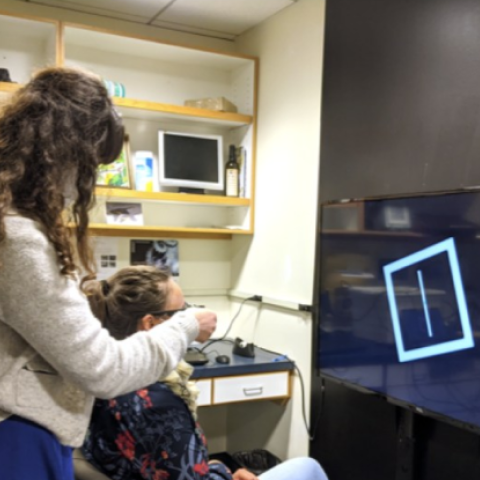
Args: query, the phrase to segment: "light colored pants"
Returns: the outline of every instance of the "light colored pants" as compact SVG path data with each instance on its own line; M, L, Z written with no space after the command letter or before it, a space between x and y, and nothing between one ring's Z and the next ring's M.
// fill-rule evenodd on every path
M260 475L258 479L265 480L328 480L328 477L318 462L311 458L307 457L301 457L287 460Z

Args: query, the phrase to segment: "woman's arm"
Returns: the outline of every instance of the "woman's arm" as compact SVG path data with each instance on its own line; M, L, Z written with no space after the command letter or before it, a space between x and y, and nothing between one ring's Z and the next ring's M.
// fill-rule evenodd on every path
M194 311L186 311L148 332L142 332L122 341L114 340L92 314L86 297L80 291L76 282L61 275L54 250L44 235L33 221L20 217L11 217L7 223L7 237L0 247L0 319L11 327L37 352L63 376L93 395L102 398L111 398L123 393L148 385L171 372L185 352L187 347L200 333Z

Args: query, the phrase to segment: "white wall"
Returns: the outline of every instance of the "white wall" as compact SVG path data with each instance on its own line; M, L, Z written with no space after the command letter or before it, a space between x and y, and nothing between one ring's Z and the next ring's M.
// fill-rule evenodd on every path
M260 79L257 142L257 169L255 234L252 240L237 238L233 241L232 281L234 290L311 305L313 292L314 259L319 152L320 113L325 0L300 0L294 4L245 34L237 42L238 51L260 57ZM252 433L249 428L254 428L268 449L283 458L306 455L308 451L308 440L301 413L300 383L296 376L293 399L285 409L267 404L237 406L243 415L229 415L229 447L242 447L251 441ZM297 312L264 306L250 320L244 315L236 324L233 333L254 340L257 345L287 354L295 360L304 377L307 403L309 402L311 353L311 316ZM248 426L240 420L253 414Z
M320 105L324 22L324 0L301 0L241 37L237 44L240 52L258 56L260 60L260 80L257 137L257 170L255 235L245 262L236 262L237 275L235 288L274 297L278 297L305 303L311 303L313 285L315 232L319 155ZM243 243L239 238L237 249L242 251Z

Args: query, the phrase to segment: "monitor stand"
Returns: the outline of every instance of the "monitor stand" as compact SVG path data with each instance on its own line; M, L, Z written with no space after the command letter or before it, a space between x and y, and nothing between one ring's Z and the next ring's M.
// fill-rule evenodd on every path
M205 192L206 191L202 189L192 188L180 187L179 189L179 193L198 194L204 194Z
M415 476L415 431L414 427L415 423L415 413L410 410L401 407L397 407L397 463L396 467L395 480L413 480Z

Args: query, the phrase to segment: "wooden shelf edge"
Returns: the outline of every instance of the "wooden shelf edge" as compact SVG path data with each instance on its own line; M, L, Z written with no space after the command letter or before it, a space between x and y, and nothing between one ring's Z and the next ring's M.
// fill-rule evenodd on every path
M250 199L244 198L230 197L211 195L174 193L168 192L147 192L118 188L96 187L96 195L100 197L129 199L138 201L147 200L173 202L184 203L207 204L222 206L230 206L234 207L243 206L247 207L250 206Z
M173 115L181 117L198 118L227 123L248 125L253 123L253 116L229 112L223 112L197 108L146 101L117 97L112 97L113 103L118 107L141 111L148 111ZM0 92L9 93L13 93L24 85L14 83L4 82L0 82Z
M16 83L4 82L0 82L0 92L11 93L15 92L16 91L22 87L22 85Z
M102 225L91 225L89 229L90 236L121 237L144 238L170 238L193 239L228 240L232 238L231 234L209 232L205 232L198 229L198 231L193 229L189 230L173 230L169 228L149 227L120 227L112 229L110 225L100 226Z
M143 110L188 117L194 117L225 122L239 123L247 125L253 123L253 116L229 112L223 112L197 108L147 101L118 97L113 97L113 101L116 106L126 108L137 110Z
M89 227L89 234L92 236L125 237L152 238L175 238L208 239L231 239L233 235L253 235L253 232L249 230L239 230L207 228L166 227L144 226L129 226L92 223ZM70 228L74 228L74 225L69 225Z

